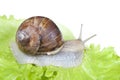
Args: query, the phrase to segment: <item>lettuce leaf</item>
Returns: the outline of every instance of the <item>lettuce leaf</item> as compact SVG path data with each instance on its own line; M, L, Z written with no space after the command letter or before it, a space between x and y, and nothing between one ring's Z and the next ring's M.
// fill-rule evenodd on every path
M6 16L0 16L0 80L120 80L120 57L117 56L115 52L113 47L108 47L101 50L100 46L92 44L86 47L86 48L84 51L84 56L82 64L78 66L71 68L66 68L51 66L44 66L46 67L37 66L30 64L18 64L13 56L9 46L10 42L15 39L15 33L18 27L21 23L24 20L22 19L17 20L12 16L11 15L8 19ZM74 37L72 33L65 27L61 25L58 26L60 26L64 36L63 36L65 40L72 39L74 39Z

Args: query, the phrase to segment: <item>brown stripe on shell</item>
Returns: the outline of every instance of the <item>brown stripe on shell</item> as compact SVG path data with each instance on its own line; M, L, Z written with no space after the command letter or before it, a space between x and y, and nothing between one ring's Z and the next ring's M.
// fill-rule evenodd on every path
M49 20L48 18L43 18L39 24L40 25L38 26L43 28L43 31L45 27L48 27L46 26Z

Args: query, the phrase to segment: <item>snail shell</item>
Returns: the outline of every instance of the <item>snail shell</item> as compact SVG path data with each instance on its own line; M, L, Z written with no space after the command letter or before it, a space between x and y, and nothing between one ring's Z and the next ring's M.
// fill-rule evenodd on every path
M55 51L55 50L57 51L54 53L52 54L58 53L57 52L58 50L59 52L59 48L61 48L63 43L62 36L60 31L57 26L53 21L48 18L40 16L34 16L36 17L32 17L25 20L19 27L16 34L16 41L19 47L23 52L34 55L35 54L47 54L47 52Z
M65 67L72 67L80 65L82 61L84 48L85 48L84 43L90 39L95 36L96 35L94 35L83 41L81 39L82 29L82 25L81 28L80 35L78 39L74 40L62 41L62 37L60 31L59 30L53 22L49 19L44 17L36 16L38 17L33 17L26 20L22 23L17 32L16 37L17 41L16 39L17 45L15 42L11 43L11 49L16 59L20 64L24 64L29 63L41 66L47 66L51 65ZM52 33L52 32L50 28L51 27L54 32L58 34L57 35L55 34L53 35L55 35L53 40L50 39L51 42L55 44L53 48L51 48L52 45L47 48L44 49L40 46L42 45L43 46L44 41L40 40L43 39L45 39L45 41L50 41L49 40L49 39L43 37L50 36L47 34ZM42 28L44 29L48 29L49 32L49 30L51 31L46 34L45 33L41 31L40 25L44 25L43 26ZM40 54L42 55L27 55L29 54ZM44 28L46 24L47 25L50 27L48 28ZM55 55L43 55L45 54L53 54ZM50 21L51 23L49 24L51 24L50 26L48 24ZM41 32L45 34L43 36L41 33ZM56 32L57 30L60 34L59 34ZM53 27L57 29L54 30ZM25 52L28 53L28 54L23 53ZM51 26L52 24L53 26L52 28ZM56 52L58 54L55 54ZM54 47L56 46L57 48ZM45 23L44 21L45 19ZM47 23L46 21L47 19ZM48 42L44 42L46 43ZM32 47L31 45L32 43ZM41 23L42 22L44 23ZM27 27L24 27L25 26ZM27 29L28 28L30 29ZM56 42L53 42L54 41ZM47 52L46 50L47 49ZM43 51L40 51L41 50ZM54 51L51 51L52 50Z

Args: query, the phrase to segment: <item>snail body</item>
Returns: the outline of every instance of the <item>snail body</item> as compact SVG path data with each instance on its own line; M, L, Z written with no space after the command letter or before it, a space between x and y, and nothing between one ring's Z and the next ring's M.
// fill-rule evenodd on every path
M59 29L53 21L48 18L39 16L35 16L28 19L23 22L18 29L16 35L16 43L12 43L11 46L13 53L19 63L25 64L26 63L30 63L42 66L53 65L55 66L70 67L76 66L80 64L82 60L84 48L85 48L84 43L88 40L95 36L96 35L94 35L83 41L81 40L82 26L81 29L79 38L75 40L71 40L63 41L61 33ZM53 54L55 55L50 55Z

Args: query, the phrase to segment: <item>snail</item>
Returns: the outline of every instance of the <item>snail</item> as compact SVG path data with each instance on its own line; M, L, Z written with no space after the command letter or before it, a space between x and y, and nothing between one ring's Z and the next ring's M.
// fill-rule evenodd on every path
M75 40L70 40L64 41L62 37L62 35L59 29L55 23L50 19L46 17L40 16L35 16L30 18L29 18L24 21L23 22L19 27L16 33L16 42L12 42L11 44L11 48L16 59L19 63L24 64L29 63L41 66L47 66L51 65L65 67L73 67L78 65L81 64L83 56L83 52L85 47L84 45L86 41L87 41L96 35L93 35L85 40L83 41L81 40L82 30L82 25L81 28L79 38Z

